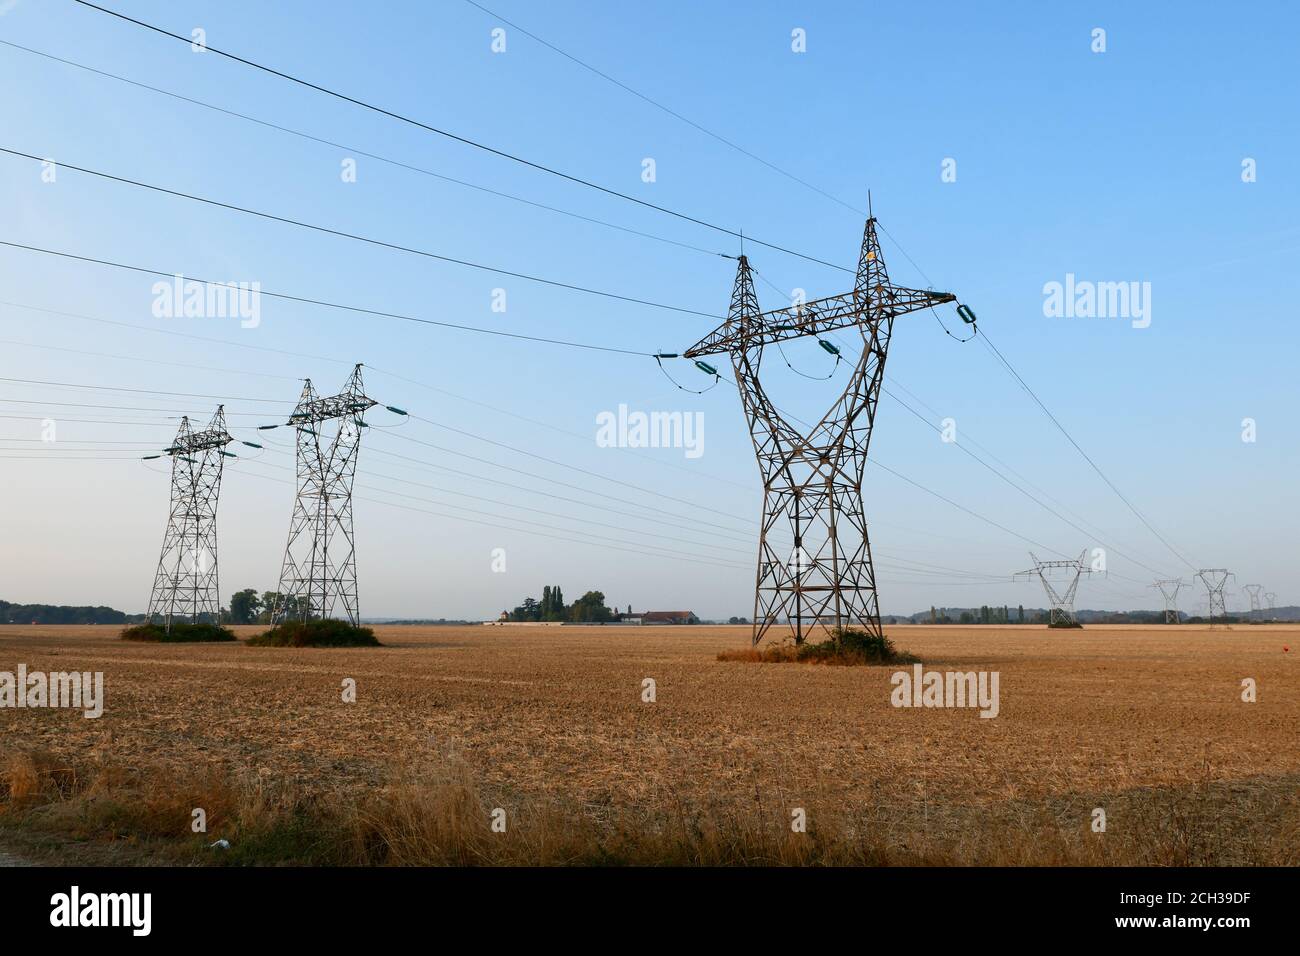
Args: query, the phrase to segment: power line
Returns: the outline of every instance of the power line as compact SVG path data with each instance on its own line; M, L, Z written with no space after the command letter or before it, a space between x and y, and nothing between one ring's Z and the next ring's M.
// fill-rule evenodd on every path
M733 258L726 254L663 236L639 230L536 201L388 157L353 146L324 138L129 78L0 38L0 44L103 77L270 129L449 183L591 224L710 256Z
M744 238L740 232L642 200L632 196L436 127L212 46L205 46L206 50L233 61L424 130L459 142L526 166L737 238ZM1195 569L1193 564L1172 546L1091 459L1029 388L993 344L988 342L1001 361L1097 473L1154 536L1180 560ZM84 0L74 0L81 5L158 34L191 44L192 38L171 32L146 22ZM846 272L855 271L757 239L747 236L753 243ZM917 271L930 281L918 264L885 229L881 227Z
M1082 448L1005 358L986 334L983 338L986 345L1022 388L1055 426L1116 495L1141 522L1174 556L1196 571L1196 566L1171 545L1121 491Z
M412 118L207 44L206 51L315 91L401 122L547 174L723 234L834 269L844 270L841 266L750 236L742 236L741 232L633 196L580 177ZM174 33L146 22L84 0L74 0L81 5L158 34L192 45L193 38Z
M789 179L853 212L866 216L866 212L846 202L750 151L630 86L489 9L473 0L465 0L472 6L507 25L581 67L711 138Z
M75 313L67 312L0 300L0 304L47 314L66 317L149 333L180 337L194 340L317 361L324 361L340 364L350 364L343 360L197 335L172 330L143 326ZM375 373L509 417L590 443L590 435L583 435L542 420L511 411L367 363L368 372ZM645 460L699 477L740 487L749 487L736 481L664 460L635 448L617 446L619 450ZM134 360L133 356L107 356L103 353L93 353L100 357L111 357ZM226 411L227 417L255 414ZM171 409L135 409L167 412ZM218 370L199 366L187 366L213 371ZM180 364L153 360L149 360L164 364ZM43 403L54 405L62 403Z
M70 170L107 180L210 206L365 244L531 282L565 290L691 315L715 318L712 314L519 272L462 259L270 213L209 198L60 161L60 170ZM46 161L41 157L0 145L0 153L39 162Z
M445 322L403 314L348 305L325 300L270 291L263 288L258 290L259 295L292 302L318 306L366 315L513 339L602 352L653 358L653 353L522 334ZM174 279L179 273L165 271L4 240L0 240L0 246L13 248L111 268L170 279ZM203 284L219 284L210 280L190 275L189 280Z

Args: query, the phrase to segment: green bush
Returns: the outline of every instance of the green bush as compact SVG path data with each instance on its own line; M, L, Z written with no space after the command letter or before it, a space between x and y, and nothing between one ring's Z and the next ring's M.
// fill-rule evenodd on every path
M124 629L120 636L122 640L145 642L168 643L225 642L238 640L230 629L217 624L173 622L169 630L156 623L147 622Z
M887 636L870 634L860 629L843 628L833 632L830 640L813 644L806 643L798 646L797 656L800 661L836 663L887 664L898 663L912 663L917 660L911 655L897 650L891 640Z
M899 652L887 637L871 635L861 629L840 629L833 632L830 639L819 643L783 643L760 648L732 649L720 652L717 656L718 661L742 661L760 663L810 663L842 665L910 664L919 662L918 658L906 652Z
M382 646L376 638L372 629L353 625L345 621L334 619L319 619L307 621L293 620L284 622L268 631L250 638L247 643L252 646L281 647L335 647Z

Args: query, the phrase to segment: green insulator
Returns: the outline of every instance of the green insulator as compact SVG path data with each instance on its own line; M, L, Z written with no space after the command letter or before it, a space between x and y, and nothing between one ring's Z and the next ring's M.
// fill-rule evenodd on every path
M830 354L838 356L840 353L840 349L831 343L819 339L818 342L821 347Z
M398 415L407 416L408 412L402 409L392 406L384 406L387 410Z
M694 364L702 371L707 374L717 376L718 374L717 370L712 366L700 360L696 360Z
M968 305L960 304L957 308L957 315L967 324L975 325L976 321L976 315Z
M241 441L241 444L245 445L245 446L257 449L261 449L264 447L261 445L256 443L245 441Z
M160 454L151 455L143 456L141 460L153 460L161 458L163 456Z

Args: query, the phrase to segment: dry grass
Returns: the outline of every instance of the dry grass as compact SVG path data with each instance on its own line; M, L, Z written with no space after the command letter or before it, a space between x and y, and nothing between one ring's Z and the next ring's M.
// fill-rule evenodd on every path
M405 864L432 863L773 863L1296 864L1300 837L1300 756L1293 744L1300 703L1295 656L1297 628L1091 628L1071 633L1024 628L890 628L895 640L924 657L927 668L1001 671L1001 715L984 721L972 711L891 708L888 668L738 667L715 660L720 650L747 648L748 632L738 628L378 628L387 650L260 648L231 645L146 646L118 643L109 628L0 627L0 669L104 670L108 705L99 721L64 711L0 710L0 836L39 833L58 838L62 858L96 853L95 860ZM208 812L208 835L190 833L190 811L201 806ZM1108 832L1094 835L1088 827L1093 807L1106 808ZM1259 703L1239 700L1244 676L1259 682ZM791 810L806 808L808 833L790 833ZM357 703L341 702L341 681L356 679ZM657 681L655 703L640 700L645 677ZM495 808L505 810L506 833L490 829ZM218 836L232 840L229 852L205 849Z

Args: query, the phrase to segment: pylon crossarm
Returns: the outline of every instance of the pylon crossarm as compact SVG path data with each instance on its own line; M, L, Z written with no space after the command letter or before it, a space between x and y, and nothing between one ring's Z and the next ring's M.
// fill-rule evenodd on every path
M755 348L808 336L820 336L839 329L880 322L937 305L958 301L954 294L892 286L882 287L879 297L850 292L759 314L756 321L744 327L732 317L681 354L688 359L733 352L738 348Z

